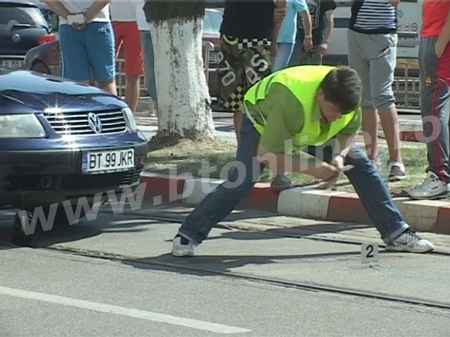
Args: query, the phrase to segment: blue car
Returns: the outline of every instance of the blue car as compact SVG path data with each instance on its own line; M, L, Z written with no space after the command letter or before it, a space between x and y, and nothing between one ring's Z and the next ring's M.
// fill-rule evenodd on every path
M149 150L147 138L137 128L132 112L122 100L98 88L53 76L27 71L16 71L0 67L0 209L16 208L29 211L41 206L47 210L51 204L69 200L75 205L82 196L92 201L95 194L108 191L120 192L125 188L134 188L138 186L146 155Z

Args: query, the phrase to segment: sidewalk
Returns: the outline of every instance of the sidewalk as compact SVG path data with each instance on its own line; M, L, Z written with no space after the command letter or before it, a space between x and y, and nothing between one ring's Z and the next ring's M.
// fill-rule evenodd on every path
M251 193L238 207L242 209L252 209L273 212L284 215L304 217L335 221L344 221L360 223L371 223L359 199L355 193L315 189L311 187L294 187L278 193L272 192L268 183L257 183ZM171 201L177 201L192 205L199 203L203 197L223 181L215 179L191 179L155 174L151 172L143 172L142 182L147 183L147 197L154 204ZM442 234L450 234L450 204L446 201L419 201L403 197L394 199L397 205L410 226L419 231L432 232ZM424 144L416 141L421 139L422 129L420 120L401 121L401 127L403 147L409 147L424 146ZM218 138L236 143L231 114L213 112L213 116ZM157 117L147 117L145 113L137 113L136 119L140 129L149 139L157 132ZM382 133L380 134L380 146L386 146ZM358 136L358 142L362 144L362 136Z

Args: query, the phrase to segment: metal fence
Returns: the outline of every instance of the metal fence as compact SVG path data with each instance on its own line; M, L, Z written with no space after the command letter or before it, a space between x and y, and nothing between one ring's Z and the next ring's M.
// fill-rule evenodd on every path
M420 105L420 81L417 73L417 69L410 69L409 63L408 65L407 63L403 65L403 72L394 77L393 90L395 95L397 107L398 109L413 110L418 110Z

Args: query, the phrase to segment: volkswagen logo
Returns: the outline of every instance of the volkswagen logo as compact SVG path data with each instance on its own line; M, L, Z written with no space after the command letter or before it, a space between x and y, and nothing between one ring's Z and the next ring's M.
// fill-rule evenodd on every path
M19 43L21 39L21 38L19 34L14 34L12 37L12 41L15 43Z
M87 117L88 117L88 122L89 126L92 130L93 131L98 134L102 132L102 123L100 118L97 114L90 112Z

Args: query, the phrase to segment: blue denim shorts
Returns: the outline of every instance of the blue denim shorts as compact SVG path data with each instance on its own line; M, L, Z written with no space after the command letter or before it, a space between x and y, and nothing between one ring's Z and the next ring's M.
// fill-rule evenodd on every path
M111 22L92 22L87 24L83 30L77 30L66 24L62 24L59 29L62 64L62 77L78 81L88 81L91 77L91 72L94 80L99 82L108 81L116 76L115 47L114 37Z

